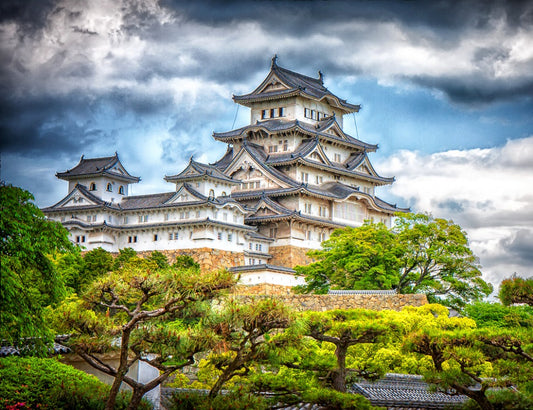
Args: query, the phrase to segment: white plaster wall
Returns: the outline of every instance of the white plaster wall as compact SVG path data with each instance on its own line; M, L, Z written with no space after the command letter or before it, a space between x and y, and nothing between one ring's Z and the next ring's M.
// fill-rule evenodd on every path
M241 275L239 283L245 285L253 285L265 283L279 285L287 286L291 286L304 285L306 281L301 277L297 277L294 275L288 273L274 272L265 270L263 271L257 271L253 272L241 273Z

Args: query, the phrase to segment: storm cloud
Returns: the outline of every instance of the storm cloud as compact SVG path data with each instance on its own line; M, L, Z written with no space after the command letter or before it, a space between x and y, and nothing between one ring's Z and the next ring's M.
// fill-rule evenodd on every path
M533 91L533 1L254 1L95 0L90 2L79 0L7 0L0 3L0 120L2 179L33 191L40 206L50 205L66 194L64 185L53 180L55 172L73 167L82 153L88 157L118 153L129 171L144 181L133 189L136 194L170 190L162 176L178 173L190 157L210 163L222 156L226 145L212 141L212 131L224 131L249 123L249 111L232 103L231 96L250 92L263 80L275 53L281 66L315 77L321 69L329 90L364 108L356 116L345 118L344 127L351 134L381 147L375 157L380 174L397 176L397 182L387 194L400 205L454 218L472 232L472 240L494 279L509 269L521 270L525 265L508 265L511 256L525 264L530 238L532 200L525 195L532 171Z

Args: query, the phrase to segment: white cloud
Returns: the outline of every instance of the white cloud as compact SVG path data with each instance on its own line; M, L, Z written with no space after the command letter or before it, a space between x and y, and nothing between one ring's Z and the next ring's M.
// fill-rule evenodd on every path
M525 276L533 275L533 247L533 136L526 138L508 141L504 146L486 149L456 150L427 154L411 151L401 151L382 161L377 167L383 175L396 175L396 181L390 189L390 193L408 203L413 211L430 212L436 217L451 218L467 231L472 249L480 258L485 277L496 285L504 278L515 272Z
M434 216L452 219L467 231L472 248L479 257L486 278L496 284L514 272L527 276L533 275L533 136L526 138L509 141L503 146L487 149L455 150L429 154L410 151L401 151L382 161L377 167L383 175L396 175L396 181L390 189L390 193L404 200L414 211L431 212Z

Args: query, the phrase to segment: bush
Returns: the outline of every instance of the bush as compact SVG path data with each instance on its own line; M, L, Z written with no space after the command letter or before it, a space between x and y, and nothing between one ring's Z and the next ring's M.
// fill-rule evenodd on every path
M501 304L497 303L478 302L470 305L466 306L465 311L466 315L477 323L478 327L495 327L499 328L518 327L533 327L533 308L529 306L517 306L507 307Z
M23 409L35 408L46 409L76 409L83 410L104 409L107 397L109 386L99 381L96 377L59 362L55 359L44 359L32 357L9 357L0 359L0 408ZM126 409L131 393L127 392L121 392L117 399L116 409ZM145 400L139 408L144 409L152 408Z
M240 409L266 410L268 407L265 399L259 396L248 393L234 392L227 394L220 394L212 399L207 398L208 391L204 390L189 390L185 391L178 391L169 398L164 406L169 410L210 410L214 409L221 410L242 410Z

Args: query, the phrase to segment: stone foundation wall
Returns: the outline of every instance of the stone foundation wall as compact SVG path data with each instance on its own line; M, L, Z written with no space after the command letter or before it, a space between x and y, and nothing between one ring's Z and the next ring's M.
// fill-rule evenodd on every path
M306 265L314 261L305 254L311 249L306 248L302 248L288 245L290 246L277 246L269 248L269 252L273 257L267 262L272 265L284 266L287 267L292 268L297 265Z
M324 311L338 309L349 309L362 308L374 310L394 310L398 311L407 306L419 307L428 303L426 296L423 294L377 294L327 295L293 294L290 287L279 286L266 284L251 286L241 286L237 287L233 295L245 303L255 298L265 298L274 295L277 299L299 311Z
M162 250L160 252L166 256L171 264L175 261L177 256L184 255L190 255L195 261L199 263L201 270L210 271L237 266L244 265L244 254L241 252L235 252L206 248L201 248L197 249ZM142 257L147 256L152 252L150 250L145 252L138 252L138 255Z

